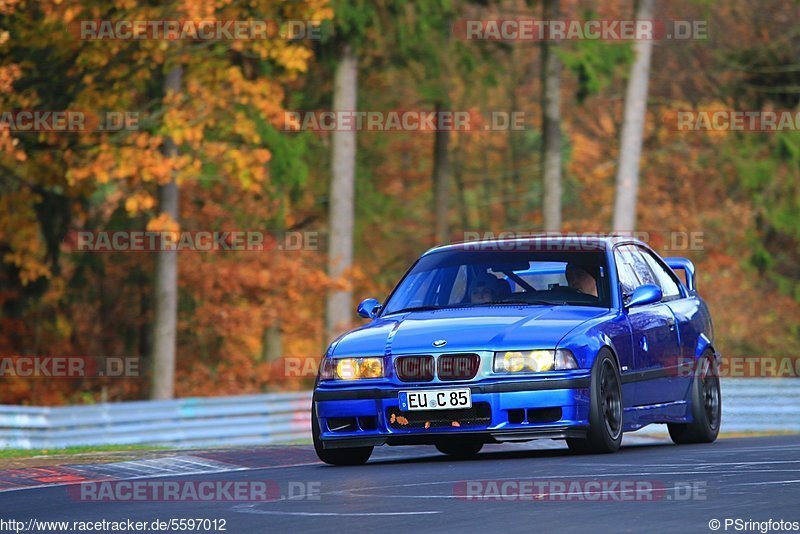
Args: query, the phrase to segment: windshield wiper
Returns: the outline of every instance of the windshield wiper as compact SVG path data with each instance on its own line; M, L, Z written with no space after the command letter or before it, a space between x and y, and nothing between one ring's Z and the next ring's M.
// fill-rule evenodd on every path
M567 305L567 302L555 302L543 300L536 300L508 299L510 300L493 301L482 303L475 303L457 304L436 306L432 305L403 308L399 310L394 310L386 313L383 315L389 315L403 313L431 311L446 309L479 307L497 305L528 305L532 306L536 305L559 306Z
M513 299L506 299L508 300L493 301L477 304L473 304L473 306L478 306L501 305L507 304L510 305L566 305L566 302L554 302L543 300L535 300Z
M441 306L427 305L425 306L420 306L404 308L403 309L387 312L386 315L401 313L431 311L449 308L464 307L461 305L445 305Z

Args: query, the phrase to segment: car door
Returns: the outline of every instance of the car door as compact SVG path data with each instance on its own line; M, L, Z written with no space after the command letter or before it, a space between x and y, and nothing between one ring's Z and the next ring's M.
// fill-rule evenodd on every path
M640 406L668 402L676 400L674 377L669 375L680 355L680 347L678 339L675 316L670 308L662 302L628 308L627 313L631 329L634 358L635 372L631 379L635 381L634 393L636 405ZM634 245L623 245L614 250L623 293L629 295L639 286L649 284L660 285L644 258Z
M669 307L675 317L677 324L677 333L680 345L680 361L674 362L675 366L671 373L675 375L678 388L677 392L678 398L684 398L691 383L695 352L697 341L702 329L697 327L703 324L701 317L702 313L699 300L695 295L689 295L687 291L683 290L675 274L668 268L664 262L649 250L638 247L642 255L657 278L663 294L662 302Z

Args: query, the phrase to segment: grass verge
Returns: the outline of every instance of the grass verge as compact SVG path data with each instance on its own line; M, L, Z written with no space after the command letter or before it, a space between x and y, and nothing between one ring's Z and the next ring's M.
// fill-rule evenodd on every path
M18 449L10 448L6 449L0 448L0 459L28 458L32 457L49 456L74 455L110 452L140 451L163 450L166 448L161 447L142 445L105 445L101 446L77 446L55 449Z

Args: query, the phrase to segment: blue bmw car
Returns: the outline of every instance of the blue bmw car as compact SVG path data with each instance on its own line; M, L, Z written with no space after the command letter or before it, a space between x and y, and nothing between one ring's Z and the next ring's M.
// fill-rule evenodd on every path
M357 314L370 321L332 341L320 365L312 402L312 436L319 459L334 466L364 464L378 445L431 444L443 453L464 459L478 453L485 443L514 442L541 438L565 440L571 450L581 453L605 453L619 450L623 433L655 423L666 423L674 443L706 443L715 441L722 421L719 364L708 307L696 291L694 266L687 258L662 258L642 241L618 237L545 237L455 244L430 249L415 262L383 304L368 298L359 305Z

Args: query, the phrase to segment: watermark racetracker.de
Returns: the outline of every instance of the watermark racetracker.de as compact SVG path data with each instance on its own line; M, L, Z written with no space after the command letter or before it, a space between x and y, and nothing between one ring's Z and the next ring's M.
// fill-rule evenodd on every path
M679 132L764 132L795 131L800 130L800 111L794 110L744 110L722 109L701 109L697 110L684 110L667 112L664 116L665 123L672 129Z
M78 39L85 40L139 41L144 40L183 41L243 41L286 40L293 41L322 39L324 34L330 33L332 25L323 26L319 20L292 19L286 20L265 19L261 20L242 19L218 20L209 19L201 20L157 19L97 19L77 21L69 25L70 32Z
M19 109L0 112L0 130L5 129L15 133L71 133L104 132L138 131L140 124L140 113L136 111L115 111L91 112L76 110L30 110Z
M205 480L201 479L187 480L152 479L89 482L76 485L67 486L66 491L71 499L83 502L144 502L271 502L283 500L304 500L319 501L321 497L321 481L239 480Z
M603 480L569 479L504 479L502 480L476 480L457 482L453 487L453 495L460 500L474 502L562 502L567 501L648 502L669 500L682 501L703 501L707 499L707 483L703 481L686 482L682 481L670 482L652 479L607 479Z
M314 231L288 231L280 233L269 233L262 231L243 230L223 231L210 230L190 231L162 231L128 230L111 231L101 230L81 230L69 232L64 241L68 250L76 252L149 252L186 251L280 251L319 250L319 233Z
M141 376L140 359L136 357L97 357L81 355L0 355L0 379L7 378L20 378L24 379L39 378L49 379L60 378L66 379L107 377L112 378L137 378Z
M563 19L539 19L523 17L507 17L488 19L460 19L453 26L453 35L463 40L526 41L530 42L553 41L657 41L672 40L676 41L705 40L709 39L708 20L613 19L595 20Z
M283 131L355 131L378 132L426 132L449 131L461 132L492 131L524 131L529 125L524 111L492 111L484 113L475 111L462 110L433 111L416 109L418 110L396 110L384 111L370 110L308 111L284 111Z
M639 240L665 251L704 251L706 238L704 231L619 231L610 233L596 232L547 232L514 230L494 232L464 231L461 237L465 250L552 251L576 251L597 249L596 240L602 238L626 238Z

